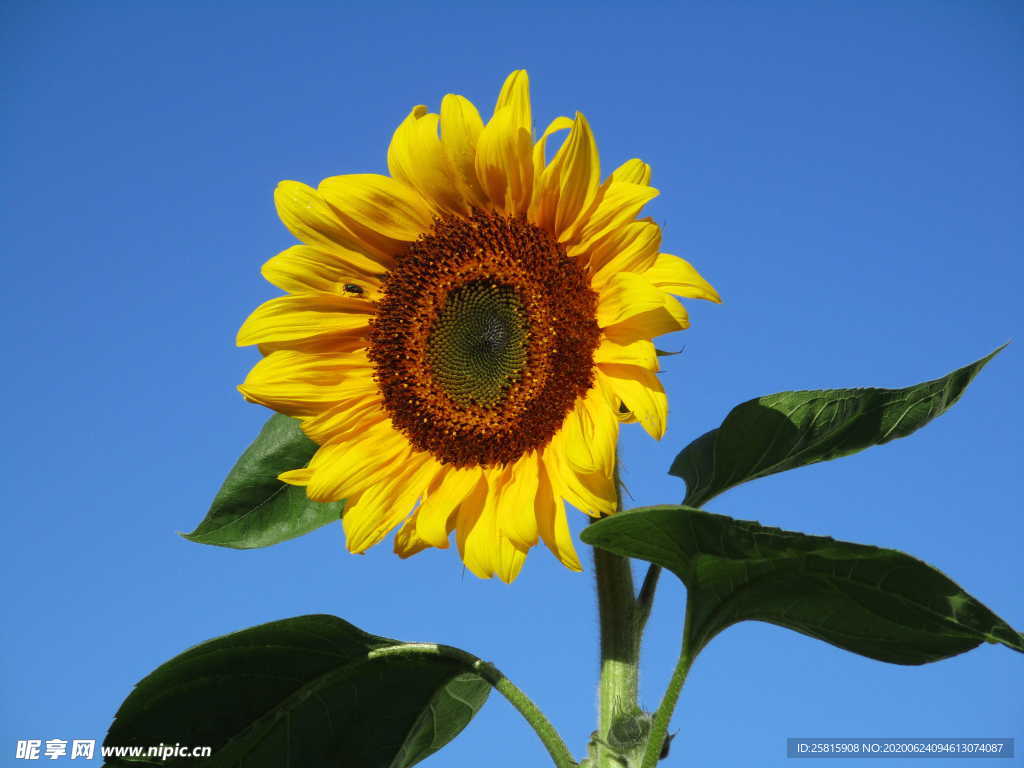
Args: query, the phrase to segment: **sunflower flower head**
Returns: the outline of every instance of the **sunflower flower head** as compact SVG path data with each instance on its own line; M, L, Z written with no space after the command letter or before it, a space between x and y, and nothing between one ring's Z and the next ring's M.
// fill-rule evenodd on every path
M320 446L308 466L282 473L280 480L304 487L313 501L348 500L342 520L349 551L362 553L398 526L394 550L403 558L429 547L447 548L453 531L464 563L476 576L513 581L530 549L540 540L570 569L581 570L567 522L565 502L596 518L615 512L618 492L614 470L619 423L637 421L657 440L665 433L667 405L652 337L688 327L687 314L675 296L719 300L713 288L684 259L660 252L661 228L639 212L658 192L649 185L650 167L630 159L602 181L595 139L583 114L558 118L534 141L527 73L521 70L509 75L486 125L471 102L456 94L443 97L439 115L417 105L396 129L387 153L389 175L355 174L325 178L316 189L294 181L281 182L274 194L280 218L300 242L264 264L263 276L288 294L266 302L251 314L238 333L238 345L258 345L263 355L239 389L247 399L299 419L304 432ZM553 134L569 132L549 162L546 146Z

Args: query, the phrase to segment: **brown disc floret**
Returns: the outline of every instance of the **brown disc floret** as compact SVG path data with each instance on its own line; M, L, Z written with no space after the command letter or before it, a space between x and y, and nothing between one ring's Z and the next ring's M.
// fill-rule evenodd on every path
M369 351L385 407L394 424L418 450L430 451L439 461L460 467L503 465L549 443L578 399L593 386L593 355L601 335L596 320L597 297L583 271L549 233L519 218L478 211L468 218L448 217L435 220L434 228L409 245L385 280L370 337Z

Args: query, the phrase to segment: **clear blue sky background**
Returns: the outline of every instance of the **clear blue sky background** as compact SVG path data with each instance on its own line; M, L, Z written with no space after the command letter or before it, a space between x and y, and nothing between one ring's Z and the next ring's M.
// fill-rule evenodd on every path
M383 172L390 133L414 103L437 107L444 92L464 93L489 113L501 81L512 68L529 68L538 124L580 108L591 119L607 170L635 155L651 163L661 195L648 210L665 228L665 248L692 260L724 295L722 307L691 302L693 328L669 343L687 350L664 365L671 402L670 429L659 445L633 427L623 437L626 478L637 505L679 501L684 486L664 473L677 451L744 399L781 390L865 385L901 386L942 375L1021 333L1024 7L1015 1L922 2L782 2L505 6L369 4L349 7L8 2L0 26L2 198L4 358L3 631L0 763L12 763L17 738L103 738L113 713L133 684L160 662L212 636L301 613L332 612L376 634L457 645L493 660L543 706L578 754L594 725L596 667L594 597L590 574L571 574L538 549L512 587L465 574L454 552L431 551L401 563L385 544L361 558L345 554L339 525L266 550L241 552L194 545L174 535L197 525L228 468L268 415L235 392L257 353L232 346L236 328L251 309L277 292L259 277L260 264L294 242L275 216L271 191L281 178L312 182L343 172ZM903 549L937 566L1022 630L1020 481L1023 353L1019 340L990 365L951 413L907 440L742 487L711 503L710 510L789 529ZM783 765L787 736L1024 737L1024 657L994 646L922 668L879 664L774 626L749 623L726 630L697 660L672 728L679 733L667 765ZM495 696L461 737L426 766L545 765L546 753L507 703ZM684 590L665 578L644 649L642 702L655 707L677 651Z

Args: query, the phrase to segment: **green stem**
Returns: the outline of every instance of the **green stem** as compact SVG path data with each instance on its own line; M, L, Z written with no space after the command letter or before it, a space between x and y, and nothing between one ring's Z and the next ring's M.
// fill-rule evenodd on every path
M640 638L631 566L629 559L595 547L594 556L599 615L601 663L599 689L598 738L598 767L603 768L610 762L604 757L609 730L619 716L635 714L638 710L638 670ZM621 508L621 488L616 466L615 478L619 496L617 511Z
M684 639L681 651L668 686L661 702L654 716L649 737L640 768L654 768L660 759L666 736L668 727L690 668L697 654L690 637L690 610L691 602L688 598L683 635Z
M577 764L557 730L532 700L493 665L463 650L449 646L425 643L407 643L370 651L369 658L422 654L441 657L460 663L466 670L480 676L507 699L534 729L558 768L577 768Z
M637 597L637 619L638 633L642 634L651 611L661 569L658 565L650 564Z
M628 559L596 548L594 554L600 618L600 642L601 662L599 732L604 737L616 717L623 714L631 714L636 708L638 639L635 630L635 603L630 565Z

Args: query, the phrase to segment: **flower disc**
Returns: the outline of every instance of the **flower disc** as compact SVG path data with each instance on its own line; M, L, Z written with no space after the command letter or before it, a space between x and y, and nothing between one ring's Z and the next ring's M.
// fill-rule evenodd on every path
M511 463L529 450L547 445L577 400L593 386L593 355L601 335L596 319L597 298L583 271L548 233L522 219L477 211L470 218L450 217L437 220L433 230L412 243L386 278L368 349L390 418L417 449L430 451L440 462L457 466L488 466Z
M428 340L428 357L433 376L454 402L462 406L480 405L491 408L498 404L525 365L529 326L515 287L484 280L464 284L449 293Z

